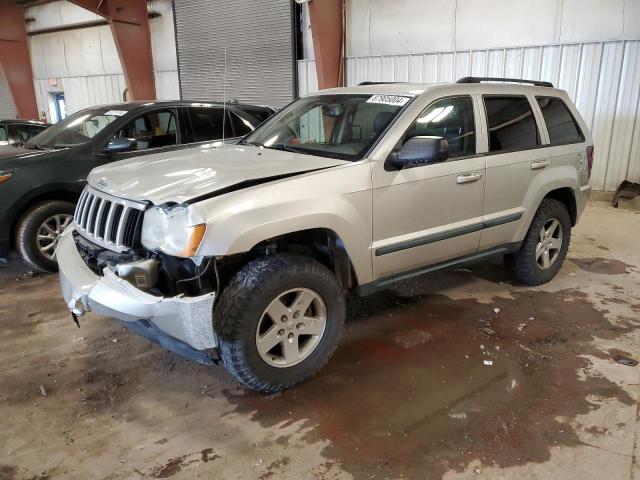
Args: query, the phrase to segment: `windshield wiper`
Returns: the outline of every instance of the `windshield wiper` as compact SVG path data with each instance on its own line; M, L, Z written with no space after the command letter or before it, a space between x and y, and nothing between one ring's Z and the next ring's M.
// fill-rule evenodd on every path
M264 144L257 142L249 142L245 139L243 139L236 143L239 145L250 145L258 147L264 147Z
M293 147L290 147L284 144L280 143L269 146L264 148L267 148L285 151L297 153L299 153L299 150Z
M25 144L24 147L25 148L33 150L48 150L47 148L36 144L28 145Z

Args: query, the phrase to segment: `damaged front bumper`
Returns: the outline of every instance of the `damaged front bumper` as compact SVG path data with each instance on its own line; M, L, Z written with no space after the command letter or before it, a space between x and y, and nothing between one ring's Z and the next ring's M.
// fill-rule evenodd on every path
M70 311L78 316L90 311L126 322L136 322L143 320L151 323L165 334L184 343L197 350L216 348L217 344L212 321L214 293L193 297L182 297L178 296L170 298L151 295L138 289L128 282L119 277L107 266L103 271L104 276L96 275L85 263L78 251L73 238L74 226L69 226L60 237L56 253L59 269L59 275L62 293Z

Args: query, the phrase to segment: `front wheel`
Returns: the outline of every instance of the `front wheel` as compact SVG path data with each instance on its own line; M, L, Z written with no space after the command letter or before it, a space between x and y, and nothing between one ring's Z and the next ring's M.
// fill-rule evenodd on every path
M235 379L249 388L267 393L275 393L291 387L309 378L322 368L330 358L338 344L344 329L345 303L343 292L335 277L325 266L314 260L303 256L288 254L276 254L252 261L239 270L217 300L214 309L214 327L218 336L220 356L226 368Z
M554 278L564 262L569 247L571 232L571 219L566 206L558 200L548 198L543 200L536 213L521 247L518 251L505 257L505 266L516 276L517 280L526 285L539 285L547 282Z
M16 236L16 246L24 261L36 270L53 272L57 270L56 247L60 236L64 230L72 221L75 208L73 203L65 201L47 201L36 205L27 211L19 223Z

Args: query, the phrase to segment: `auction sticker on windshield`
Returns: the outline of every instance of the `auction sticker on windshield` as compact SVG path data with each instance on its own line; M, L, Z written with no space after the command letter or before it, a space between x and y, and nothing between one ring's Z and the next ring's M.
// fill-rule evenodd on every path
M105 116L121 116L127 114L125 113L129 113L125 110L110 110L104 113Z
M374 95L368 99L367 102L368 103L384 104L396 106L403 106L409 101L411 97L392 95Z

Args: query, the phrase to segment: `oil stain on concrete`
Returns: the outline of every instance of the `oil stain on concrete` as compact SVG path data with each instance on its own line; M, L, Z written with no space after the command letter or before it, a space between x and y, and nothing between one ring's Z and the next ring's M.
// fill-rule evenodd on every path
M631 269L635 269L636 267L616 259L594 258L570 258L571 261L577 265L583 270L593 273L609 275L620 275L630 273Z

